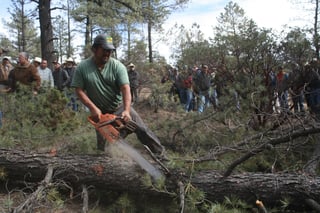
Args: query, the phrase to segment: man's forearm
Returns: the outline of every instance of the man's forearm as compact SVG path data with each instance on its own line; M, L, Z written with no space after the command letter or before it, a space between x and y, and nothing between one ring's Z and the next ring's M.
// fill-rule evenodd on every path
M130 89L129 85L125 85L121 87L124 108L125 111L130 111L131 103L131 96Z
M86 93L80 88L76 88L76 90L75 90L78 97L81 102L91 111L96 110L97 107L96 106L88 97Z

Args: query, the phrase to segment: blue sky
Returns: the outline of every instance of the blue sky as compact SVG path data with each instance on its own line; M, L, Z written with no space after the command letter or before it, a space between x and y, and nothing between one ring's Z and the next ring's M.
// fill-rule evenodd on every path
M296 25L299 14L303 12L302 9L298 9L299 5L294 5L291 0L232 0L241 6L245 11L248 17L253 19L261 27L275 28L279 29L283 24L291 24ZM216 19L223 10L226 5L228 4L229 0L191 0L187 7L182 11L177 11L170 16L166 26L172 26L174 23L190 25L194 22L197 22L206 31L216 24ZM6 9L12 5L11 0L1 0L0 15L0 32L3 32L3 27L2 20L10 17Z

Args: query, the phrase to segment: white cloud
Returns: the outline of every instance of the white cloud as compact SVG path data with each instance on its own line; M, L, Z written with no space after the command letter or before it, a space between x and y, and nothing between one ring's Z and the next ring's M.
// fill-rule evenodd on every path
M284 25L293 26L298 26L302 27L311 22L306 20L306 16L310 21L310 11L302 9L302 5L294 4L289 0L234 0L233 2L237 3L245 11L246 17L250 18L255 21L258 27L271 28L279 32L283 27ZM229 1L227 0L194 0L182 11L175 11L175 13L171 15L164 25L164 29L168 30L173 27L176 23L179 25L183 25L187 28L191 28L192 24L196 23L200 25L200 29L204 33L206 37L213 37L213 27L215 27L217 23L217 19L221 13L223 13L225 8ZM159 50L160 54L165 56L168 60L171 53L170 47L165 44L160 44L155 47Z
M310 15L310 11L305 10L301 8L301 3L300 6L291 2L293 1L285 0L270 0L266 1L258 0L236 0L238 5L245 10L246 16L252 19L256 22L259 27L271 28L278 31L282 29L284 25L293 26L302 26L307 23L305 18Z

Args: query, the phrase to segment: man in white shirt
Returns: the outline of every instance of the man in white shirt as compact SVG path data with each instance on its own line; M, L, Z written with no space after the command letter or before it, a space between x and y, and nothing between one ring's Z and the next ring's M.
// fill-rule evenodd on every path
M52 72L47 66L47 60L43 59L42 60L42 61L39 67L38 66L38 70L41 80L41 87L46 89L49 88L53 88L54 86L54 81L53 77Z

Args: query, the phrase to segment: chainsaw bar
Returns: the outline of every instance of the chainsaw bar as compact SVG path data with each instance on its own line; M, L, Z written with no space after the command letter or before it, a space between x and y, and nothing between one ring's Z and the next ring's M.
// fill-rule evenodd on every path
M132 159L143 169L152 177L156 180L158 180L164 177L162 173L158 168L153 165L147 160L134 148L130 145L123 139L119 139L114 145L115 145L123 151Z
M121 129L125 129L126 131L133 132L137 129L137 125L134 121L130 121L126 123L122 122L121 118L115 115L111 114L103 114L99 122L95 122L91 117L87 117L89 121L96 129L108 142L122 150L125 153L133 160L152 177L157 180L164 177L162 172L158 168L153 165L147 160L134 148L130 145L121 137L120 132ZM155 156L150 155L155 159L157 163L162 162L156 160ZM151 151L149 148L149 152L151 155Z

